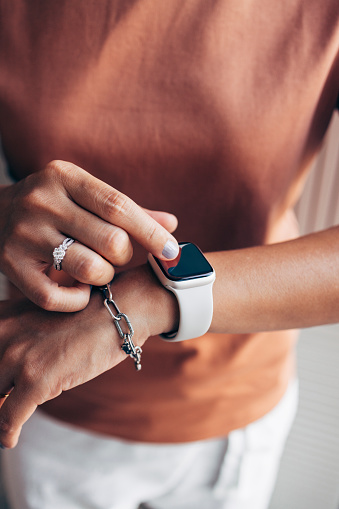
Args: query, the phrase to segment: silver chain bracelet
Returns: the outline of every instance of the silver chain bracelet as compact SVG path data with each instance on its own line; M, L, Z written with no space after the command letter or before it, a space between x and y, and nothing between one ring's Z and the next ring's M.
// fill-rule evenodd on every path
M115 326L121 339L123 339L123 344L121 345L121 349L134 360L136 370L139 371L141 370L141 355L142 351L141 347L134 345L132 338L134 331L130 321L127 315L121 312L112 297L111 289L109 284L108 284L101 288L104 298L104 304L110 315L113 320ZM128 329L128 332L123 332L120 321L124 320ZM117 314L116 314L111 310L110 305L113 306Z

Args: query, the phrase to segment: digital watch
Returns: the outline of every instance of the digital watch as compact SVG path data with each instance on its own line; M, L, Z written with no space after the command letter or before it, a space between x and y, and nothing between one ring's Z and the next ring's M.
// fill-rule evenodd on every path
M163 286L168 290L174 293L178 301L180 315L178 331L168 333L161 335L162 339L169 341L181 341L202 336L208 331L212 320L213 312L213 300L212 287L215 280L215 271L201 251L195 244L184 242L179 244L179 254L176 259L168 261L159 260L151 254L148 255L148 260L155 274Z

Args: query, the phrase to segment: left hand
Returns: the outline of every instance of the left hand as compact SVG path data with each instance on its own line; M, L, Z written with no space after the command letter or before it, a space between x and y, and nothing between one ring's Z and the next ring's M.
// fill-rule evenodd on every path
M45 311L26 300L15 303L7 301L0 303L0 394L10 393L9 397L0 399L0 443L9 448L14 447L18 440L22 426L28 419L39 405L57 396L62 392L88 381L108 370L127 358L121 347L122 342L107 310L104 306L102 293L94 290L89 304L84 310L74 313L60 313ZM112 286L112 292L122 312L128 315L135 331L133 340L136 345L142 346L149 336L172 330L176 323L177 304L174 297L160 286L147 265L126 272L116 277Z
M125 265L131 259L133 251L131 237L153 254L161 259L172 259L176 257L179 248L171 232L176 228L177 220L173 215L165 212L145 210L136 204L132 199L73 164L61 161L52 161L43 169L10 186L0 186L0 269L17 288L34 303L49 311L73 312L84 308L88 303L90 295L89 285L99 286L111 281L114 275L114 267ZM62 269L74 282L73 286L58 284L51 276L51 266L53 262L53 252L67 237L77 239L69 248L62 264Z

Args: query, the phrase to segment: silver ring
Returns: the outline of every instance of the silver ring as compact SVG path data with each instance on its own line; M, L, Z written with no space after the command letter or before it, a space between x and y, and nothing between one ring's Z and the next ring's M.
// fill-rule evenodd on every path
M59 246L54 249L53 254L53 262L54 268L58 271L62 270L61 265L67 250L70 245L74 243L75 240L72 238L66 238Z

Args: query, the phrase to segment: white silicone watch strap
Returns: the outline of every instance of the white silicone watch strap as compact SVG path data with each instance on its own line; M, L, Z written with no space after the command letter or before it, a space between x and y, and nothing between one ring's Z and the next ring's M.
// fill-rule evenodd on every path
M179 328L177 333L161 335L162 339L169 341L181 341L202 336L208 331L213 317L213 298L212 291L213 281L206 285L192 288L180 289L176 289L166 286L166 288L174 293L178 300L180 316L179 323Z

